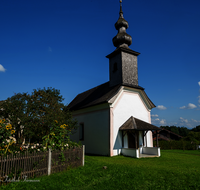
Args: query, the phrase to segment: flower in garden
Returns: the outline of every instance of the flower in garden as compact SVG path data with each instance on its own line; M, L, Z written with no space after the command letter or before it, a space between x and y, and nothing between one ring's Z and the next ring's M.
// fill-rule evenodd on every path
M6 128L7 130L12 129L12 125L11 124L7 124L9 125L6 125Z
M0 124L5 122L5 119L0 119Z
M22 151L22 147L20 147L21 152Z
M15 130L13 130L12 129L11 134L15 133Z
M57 122L59 121L55 120L56 123L59 123Z

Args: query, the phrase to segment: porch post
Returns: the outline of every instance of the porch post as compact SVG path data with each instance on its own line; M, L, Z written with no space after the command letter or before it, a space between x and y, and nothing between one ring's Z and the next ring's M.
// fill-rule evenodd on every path
M156 129L156 146L159 147L158 138L158 131Z
M138 148L138 131L135 131L135 144L137 150Z
M146 131L145 137L146 143L146 148L147 146L147 132L149 131Z
M124 134L122 129L122 148L124 148Z

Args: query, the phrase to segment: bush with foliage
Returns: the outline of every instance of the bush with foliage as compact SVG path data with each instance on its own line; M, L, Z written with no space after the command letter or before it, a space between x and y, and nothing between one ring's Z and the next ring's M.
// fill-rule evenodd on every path
M197 142L187 141L186 141L183 139L182 139L178 141L173 140L167 141L162 140L160 141L159 142L159 147L164 150L174 149L189 150L196 150L196 148L198 144ZM154 140L154 146L156 146L156 142Z
M34 151L32 150L43 151L49 149L58 149L62 150L69 147L78 146L78 144L70 141L69 136L71 133L77 129L77 123L72 117L72 113L68 110L67 106L62 103L64 99L60 94L59 90L52 88L36 89L30 94L26 93L19 93L1 102L0 107L0 117L4 119L1 122L1 126L5 126L1 128L1 140L3 144L1 153L6 150L6 154L11 153L23 152L27 150ZM12 140L10 143L4 144L8 141L4 140L12 136L17 140L15 145ZM24 142L25 138L27 140L31 140L28 144ZM8 126L9 130L6 130L6 126ZM8 124L4 124L6 120ZM7 144L7 149L4 148Z
M3 118L8 120L10 124L14 127L15 131L16 131L15 136L17 143L22 145L24 139L31 139L31 142L38 143L42 143L43 139L42 138L50 133L51 129L54 125L55 120L57 120L60 127L64 123L69 126L67 129L72 131L77 128L77 121L73 120L72 116L70 112L67 108L62 102L65 99L60 95L60 91L56 89L52 88L42 89L33 90L32 94L23 93L19 93L7 99L1 103L0 108L0 116Z
M53 125L50 129L50 131L47 135L43 137L43 146L44 146L46 150L51 148L52 150L56 149L57 150L65 150L63 149L72 147L76 146L79 146L80 144L70 141L71 128L70 127L68 124L63 124L59 126L57 121L56 119Z
M11 153L13 149L13 144L16 143L16 142L13 137L13 136L15 133L15 131L11 124L8 124L6 120L4 119L0 119L0 155L6 155L7 153Z

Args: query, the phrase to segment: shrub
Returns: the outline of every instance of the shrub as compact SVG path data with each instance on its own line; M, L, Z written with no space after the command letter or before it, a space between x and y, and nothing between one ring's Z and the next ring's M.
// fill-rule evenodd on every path
M164 150L170 149L174 149L189 150L195 150L198 144L198 143L191 141L180 140L178 141L173 140L169 141L161 141L163 140L159 141L159 147ZM156 146L156 142L154 140L154 146Z
M8 152L11 153L13 148L11 150L12 145L17 142L15 140L13 137L13 136L15 132L15 131L12 126L12 125L8 123L5 119L0 119L0 155L4 154L4 155L8 153Z

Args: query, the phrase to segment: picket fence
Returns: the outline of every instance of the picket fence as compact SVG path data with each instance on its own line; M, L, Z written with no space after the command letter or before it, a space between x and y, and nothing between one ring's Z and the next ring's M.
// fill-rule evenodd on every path
M44 152L35 152L35 151L31 153L27 151L24 154L20 153L15 155L11 154L6 156L7 157L0 157L0 179L1 181L5 181L5 179L22 179L26 178L26 179L45 175L49 175L53 173L55 173L71 168L80 166L84 166L84 145L81 147L77 147L69 149L64 150L62 155L60 150L52 151L51 150Z

